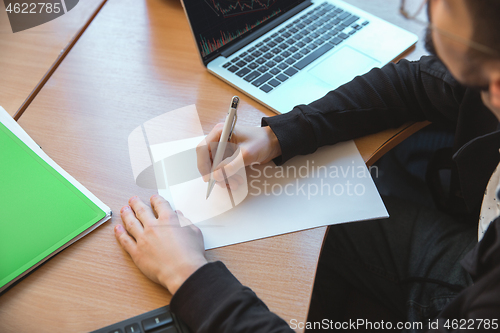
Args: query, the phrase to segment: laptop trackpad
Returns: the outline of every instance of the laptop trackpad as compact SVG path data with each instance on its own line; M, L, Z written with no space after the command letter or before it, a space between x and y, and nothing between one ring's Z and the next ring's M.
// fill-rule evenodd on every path
M309 73L335 88L353 79L357 75L361 75L367 72L372 68L378 66L380 62L357 51L348 46L346 46L341 49L310 70Z

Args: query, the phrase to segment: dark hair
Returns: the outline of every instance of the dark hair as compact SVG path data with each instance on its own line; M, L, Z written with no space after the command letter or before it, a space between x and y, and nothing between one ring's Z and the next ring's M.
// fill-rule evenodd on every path
M475 57L480 57L483 59L500 59L500 0L465 0L466 5L472 18L473 24L472 40L478 43L486 46L497 52L497 55L484 53L472 48L469 49L469 53Z

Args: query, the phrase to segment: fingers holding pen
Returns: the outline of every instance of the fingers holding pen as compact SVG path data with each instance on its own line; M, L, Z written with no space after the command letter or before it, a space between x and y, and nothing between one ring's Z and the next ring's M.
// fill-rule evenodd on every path
M197 160L197 166L200 173L204 181L207 182L209 181L212 163L210 147L207 143L206 138L200 142L196 148Z
M223 123L220 123L215 126L207 136L200 142L196 148L197 158L197 163L198 169L203 178L205 182L209 181L211 170L212 172L212 162L214 158L214 154L217 148L223 129L224 125Z

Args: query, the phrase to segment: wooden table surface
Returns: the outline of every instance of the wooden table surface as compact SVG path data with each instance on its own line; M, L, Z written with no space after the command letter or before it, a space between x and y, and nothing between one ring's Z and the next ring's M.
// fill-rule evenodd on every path
M18 110L23 108L26 101L51 69L56 66L59 58L64 56L72 42L79 34L105 0L80 0L76 7L58 18L36 27L16 33L12 32L3 0L0 4L0 104L10 115L14 116Z
M168 304L171 296L166 290L148 280L135 266L113 237L113 227L120 222L119 210L131 196L138 195L146 201L156 190L141 188L135 184L130 164L127 139L133 129L152 118L183 106L196 104L204 132L208 133L215 124L224 120L228 100L237 93L242 97L238 121L240 125L258 125L262 116L274 115L270 111L208 73L199 60L182 8L177 0L109 0L18 122L54 160L108 205L116 213L111 220L52 259L0 297L0 325L5 332L79 332L90 331ZM240 281L254 290L274 312L286 320L306 321L318 255L327 228L323 227L206 251L209 260L222 260ZM401 132L390 131L358 141L365 161L373 160L380 145ZM183 131L186 124L180 123L178 130ZM28 313L30 320L23 320Z

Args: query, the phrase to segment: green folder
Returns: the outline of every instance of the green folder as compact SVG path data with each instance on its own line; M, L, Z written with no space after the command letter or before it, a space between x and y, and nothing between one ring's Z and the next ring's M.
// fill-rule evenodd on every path
M66 173L65 177L47 162L54 162L33 150L0 121L0 292L5 290L18 279L107 220L112 212L96 198L91 199L80 190L84 188Z

